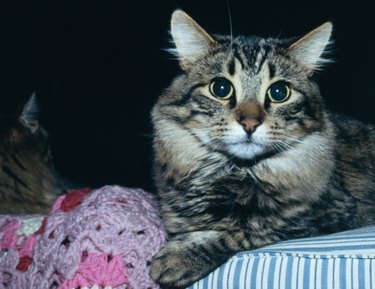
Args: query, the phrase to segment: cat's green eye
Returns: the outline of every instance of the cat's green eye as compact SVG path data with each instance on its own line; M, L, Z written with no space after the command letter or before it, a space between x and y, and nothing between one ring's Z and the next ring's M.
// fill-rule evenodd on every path
M219 99L222 100L226 100L230 98L234 93L234 89L232 83L228 80L226 78L220 77L221 78L217 78L212 81L209 87L210 92L214 97Z
M267 91L267 95L270 101L276 103L284 102L289 99L291 92L290 88L289 87L285 82L281 81L277 82L276 82L269 87Z

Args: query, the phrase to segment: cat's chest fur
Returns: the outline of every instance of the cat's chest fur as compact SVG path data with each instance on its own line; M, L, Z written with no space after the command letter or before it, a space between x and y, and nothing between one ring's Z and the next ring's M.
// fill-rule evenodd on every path
M158 177L163 216L167 229L171 235L202 230L208 227L219 231L232 230L233 232L240 231L245 235L241 238L249 241L243 246L250 248L272 243L283 239L313 235L350 228L358 226L356 198L346 189L343 179L343 174L352 168L342 166L338 157L346 152L337 144L340 142L339 129L335 128L335 124L327 120L327 127L324 133L308 137L305 141L294 148L272 157L252 163L238 161L219 153L211 153L193 138L188 142L190 150L186 151L186 139L175 138L167 143L159 140L156 156L155 171ZM185 158L188 152L195 152L189 154L189 158Z

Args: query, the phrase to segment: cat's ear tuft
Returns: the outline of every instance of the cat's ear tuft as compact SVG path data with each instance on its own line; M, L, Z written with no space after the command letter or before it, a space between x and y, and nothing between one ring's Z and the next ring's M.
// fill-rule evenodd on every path
M327 22L313 30L304 36L293 43L289 46L288 50L294 58L308 69L310 73L321 69L323 65L332 61L324 56L326 51L327 53L327 49L331 43L330 39L331 37L333 26L331 22Z
M21 123L26 127L33 133L35 133L39 128L39 123L38 119L39 115L39 105L38 105L36 96L35 91L29 98L25 105L24 106L21 114L19 118Z
M213 38L201 27L187 14L181 10L177 10L172 14L171 23L171 32L172 38L175 48L167 50L179 59L182 69L188 69L191 64L204 55L211 49L215 42Z

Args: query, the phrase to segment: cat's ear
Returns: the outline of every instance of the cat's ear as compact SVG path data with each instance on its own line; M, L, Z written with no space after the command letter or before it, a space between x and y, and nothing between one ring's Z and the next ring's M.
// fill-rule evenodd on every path
M327 22L313 30L307 34L290 45L288 49L289 53L300 63L305 66L310 73L312 73L315 71L320 70L325 63L330 62L330 60L325 57L324 53L329 45L333 27L331 22Z
M21 114L19 117L19 121L33 133L35 133L39 128L39 123L38 119L39 115L39 108L35 92L34 91L27 101L24 106Z
M187 14L181 10L177 10L172 14L171 23L171 31L172 39L176 47L168 50L179 59L182 69L188 69L191 64L200 57L204 55L209 52L212 47L215 43L214 39L201 27Z

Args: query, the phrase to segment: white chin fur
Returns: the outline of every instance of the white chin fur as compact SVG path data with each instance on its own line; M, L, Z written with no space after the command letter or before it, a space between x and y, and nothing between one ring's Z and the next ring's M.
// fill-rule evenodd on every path
M244 159L252 159L257 158L255 157L264 153L264 147L260 145L253 143L240 143L236 144L229 144L227 148L229 153L239 158Z
M227 151L231 154L239 158L246 159L253 159L262 154L266 152L266 139L267 141L266 132L266 128L263 126L258 127L251 137L251 141L247 141L247 135L241 126L237 124L232 124L230 130L230 134L224 137L224 141L227 147Z

